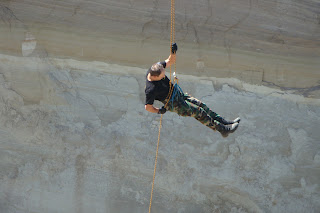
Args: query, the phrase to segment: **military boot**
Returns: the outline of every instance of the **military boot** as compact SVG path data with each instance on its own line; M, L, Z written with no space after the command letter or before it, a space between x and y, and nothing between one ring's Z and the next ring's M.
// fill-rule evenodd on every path
M225 124L219 123L217 124L215 128L220 132L223 137L228 137L229 133L231 133L235 132L239 125L239 124L240 123L236 122L232 124L223 125Z
M225 125L233 124L236 123L240 123L241 120L240 117L238 117L235 119L231 121L228 121L223 118L219 116L214 119L221 123Z

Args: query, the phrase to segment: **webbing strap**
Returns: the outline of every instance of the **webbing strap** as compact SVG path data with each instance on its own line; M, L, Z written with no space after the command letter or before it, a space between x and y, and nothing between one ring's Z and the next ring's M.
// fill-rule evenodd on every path
M172 106L172 110L174 107L173 102L175 97L178 91L179 92L183 94L183 92L180 86L176 83L175 82L174 87L171 98L169 102L171 102Z

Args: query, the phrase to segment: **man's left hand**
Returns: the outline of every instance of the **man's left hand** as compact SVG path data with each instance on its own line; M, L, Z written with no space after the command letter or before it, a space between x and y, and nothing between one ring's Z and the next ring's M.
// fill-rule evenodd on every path
M171 52L172 54L176 54L176 53L178 49L178 47L176 43L173 43L171 46Z

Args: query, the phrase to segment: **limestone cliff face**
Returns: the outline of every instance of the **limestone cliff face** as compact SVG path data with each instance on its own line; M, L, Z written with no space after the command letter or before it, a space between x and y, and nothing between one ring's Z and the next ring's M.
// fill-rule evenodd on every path
M148 209L160 116L144 110L143 94L145 69L115 65L98 62L84 62L67 59L20 57L0 55L0 149L0 212L6 213L27 212L64 212L68 213L95 212L121 213L144 212ZM226 80L204 77L191 77L180 75L182 89L203 101L217 112L227 118L242 117L240 127L235 133L226 138L204 126L192 118L181 117L169 112L165 114L163 122L152 212L212 213L216 211L225 212L316 212L320 208L319 179L320 156L319 139L320 101L314 99L310 99L261 86L254 86L232 79Z
M149 202L160 115L144 111L144 86L146 68L156 61L165 59L169 53L170 3L166 1L48 0L29 0L21 1L1 0L0 6L0 213L28 212L43 213L59 212L72 213L92 212L117 213L148 212ZM202 100L216 112L229 119L241 116L240 128L233 134L225 138L191 118L181 117L169 112L164 115L152 212L206 213L219 212L287 212L294 213L307 212L316 213L320 208L320 155L319 32L319 2L286 0L270 1L215 0L211 1L176 1L176 40L179 45L177 71L183 90Z
M180 44L179 56L177 64L180 72L186 74L222 77L235 77L250 83L274 86L286 89L296 89L297 93L310 97L319 97L320 63L320 5L318 1L274 0L268 1L246 0L205 0L195 1L176 1L176 41ZM43 54L58 57L70 57L82 60L91 60L108 61L146 67L152 62L161 59L169 52L170 22L170 1L124 0L110 1L77 1L69 0L63 1L45 0L7 1L0 2L1 19L1 30L0 37L2 41L0 47L2 53L21 55Z

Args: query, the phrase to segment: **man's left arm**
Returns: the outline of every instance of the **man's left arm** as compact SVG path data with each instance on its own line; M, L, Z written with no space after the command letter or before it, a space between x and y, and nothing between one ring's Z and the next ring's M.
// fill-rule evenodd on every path
M176 60L176 54L170 54L170 56L165 60L166 64L166 67L168 67L174 64Z
M170 66L174 64L176 61L176 53L178 49L178 47L176 43L173 43L171 46L171 53L169 57L167 57L169 58L165 60L166 64L166 66Z

